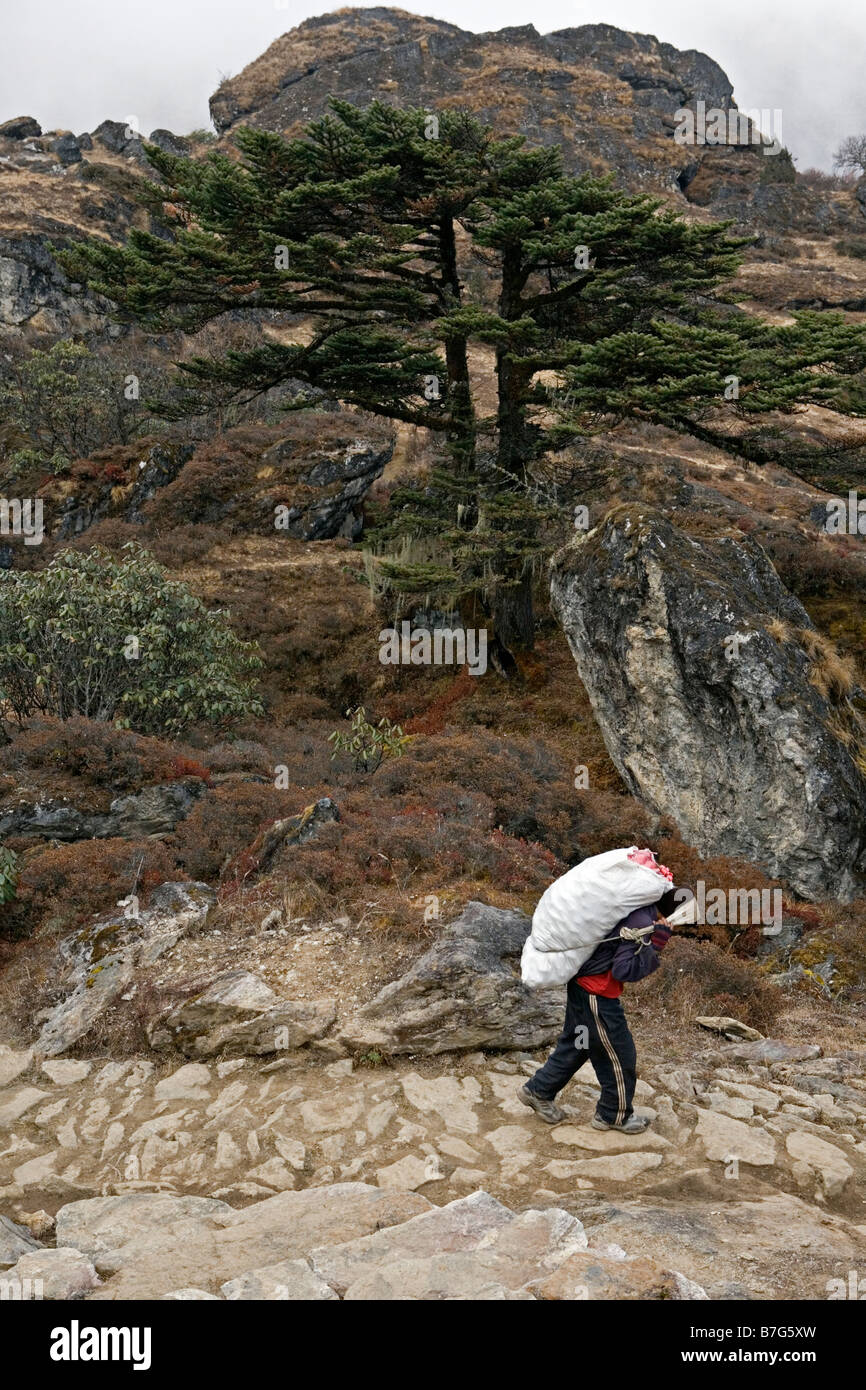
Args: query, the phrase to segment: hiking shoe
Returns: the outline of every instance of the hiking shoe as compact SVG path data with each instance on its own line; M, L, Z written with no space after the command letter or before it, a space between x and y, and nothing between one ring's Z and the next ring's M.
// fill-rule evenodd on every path
M526 1105L534 1110L542 1120L551 1125L558 1124L567 1118L565 1112L553 1102L542 1098L534 1093L525 1084L518 1090L518 1098Z
M610 1130L635 1135L643 1133L648 1127L650 1122L648 1117L633 1114L620 1124L607 1121L595 1114L591 1122L591 1127L598 1130Z

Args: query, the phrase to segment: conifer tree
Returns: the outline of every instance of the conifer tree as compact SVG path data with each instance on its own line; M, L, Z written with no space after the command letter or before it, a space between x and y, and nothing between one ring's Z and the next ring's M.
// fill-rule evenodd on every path
M686 223L658 199L617 190L612 178L565 174L559 148L529 149L521 137L500 138L464 111L399 110L376 102L364 110L336 100L329 114L292 139L249 128L236 135L238 156L218 151L198 162L146 147L161 182L148 185L145 199L171 235L132 230L126 246L87 242L60 256L68 272L114 300L121 312L155 331L197 328L231 309L277 310L301 316L313 328L289 345L266 340L258 347L183 365L191 384L217 381L249 396L295 378L375 414L433 429L445 442L445 460L423 487L396 492L380 538L382 575L405 592L432 594L440 602L473 603L492 616L501 647L529 647L533 638L532 577L543 534L531 479L538 459L570 438L631 415L723 441L716 419L720 407L745 415L817 401L864 414L866 333L835 315L800 314L791 329L764 324L726 303L722 288L735 272L745 241L731 236L727 224ZM498 406L493 418L479 417L469 359L473 343L494 352ZM482 288L469 293L462 271L469 253L483 267Z

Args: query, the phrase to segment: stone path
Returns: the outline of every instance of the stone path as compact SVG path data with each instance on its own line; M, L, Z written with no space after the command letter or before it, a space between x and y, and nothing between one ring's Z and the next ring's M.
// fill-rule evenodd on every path
M475 1053L374 1067L355 1066L349 1057L325 1063L302 1051L274 1061L253 1058L159 1066L150 1060L41 1060L24 1051L0 1050L0 1213L48 1242L57 1208L87 1199L162 1193L167 1198L215 1200L222 1207L252 1210L278 1195L356 1183L396 1198L418 1193L438 1209L481 1189L510 1209L567 1209L592 1230L608 1229L613 1246L626 1245L625 1230L641 1258L676 1258L675 1271L706 1285L711 1297L822 1297L825 1280L866 1256L863 1178L866 1173L866 1085L863 1053L792 1060L811 1050L753 1044L726 1048L724 1064L663 1065L639 1083L636 1103L654 1122L644 1135L631 1139L589 1127L598 1090L592 1073L574 1082L564 1096L570 1117L559 1127L544 1126L516 1097L517 1088L542 1057ZM0 1269L21 1256L13 1241L4 1256L0 1226ZM674 1240L676 1221L694 1224L691 1239ZM796 1269L785 1230L795 1230Z

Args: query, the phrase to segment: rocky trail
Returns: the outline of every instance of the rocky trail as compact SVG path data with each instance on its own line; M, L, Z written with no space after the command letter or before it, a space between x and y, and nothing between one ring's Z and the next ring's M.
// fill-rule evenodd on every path
M851 1050L824 1058L818 1046L767 1041L706 1046L691 1062L658 1065L638 1085L636 1107L652 1117L651 1129L635 1139L590 1128L598 1086L588 1070L565 1091L566 1123L548 1128L517 1100L517 1089L546 1053L467 1053L373 1065L298 1051L274 1060L261 1057L200 1061L45 1059L32 1051L4 1047L0 1057L0 1279L43 1279L44 1297L133 1298L694 1298L727 1299L822 1298L866 1258L862 1182L866 1169L866 1053Z

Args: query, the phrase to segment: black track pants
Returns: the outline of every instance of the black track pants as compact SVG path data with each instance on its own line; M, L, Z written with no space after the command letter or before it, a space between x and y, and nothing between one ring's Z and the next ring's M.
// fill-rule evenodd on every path
M602 1089L596 1113L609 1123L621 1123L631 1115L636 1081L636 1049L620 1000L588 993L573 978L569 983L565 1021L562 1033L547 1061L527 1083L527 1088L544 1099L552 1100L587 1060L591 1061Z

